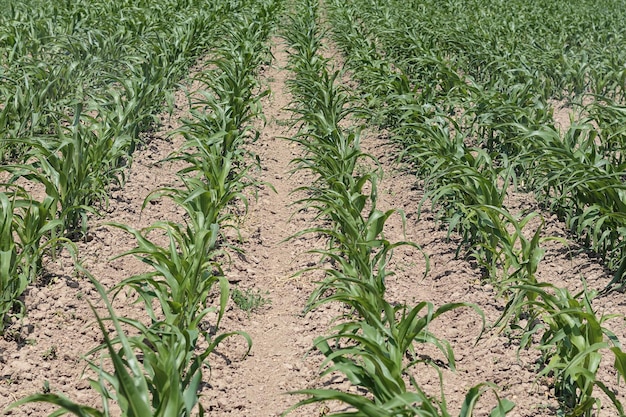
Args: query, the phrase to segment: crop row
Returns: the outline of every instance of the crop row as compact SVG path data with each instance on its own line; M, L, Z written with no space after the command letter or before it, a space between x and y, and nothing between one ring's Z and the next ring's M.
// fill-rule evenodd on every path
M323 33L318 26L318 2L304 1L292 14L285 36L294 51L290 58L289 68L295 73L295 78L289 81L294 98L293 108L300 126L300 133L292 140L301 145L304 155L294 161L296 169L310 172L315 178L312 184L301 189L308 195L299 202L305 207L315 210L322 225L304 230L298 234L315 233L327 237L326 249L315 250L328 265L324 270L326 277L309 299L307 310L332 302L339 302L348 309L330 335L318 337L314 345L326 357L321 375L337 372L346 376L352 384L365 390L366 396L332 389L312 389L295 392L308 395L288 412L306 404L336 400L354 408L355 412L337 413L329 415L392 416L423 416L448 415L445 398L430 398L421 388L413 372L414 366L423 361L419 355L419 344L432 344L442 352L449 365L454 369L454 355L449 344L428 331L428 325L439 316L453 309L470 306L463 302L447 304L436 309L431 303L421 302L414 306L391 304L385 297L385 278L393 272L387 269L394 249L403 245L417 246L410 242L390 242L384 238L384 225L391 215L402 215L395 210L382 211L377 208L377 185L381 172L376 159L361 151L359 128L343 128L354 111L350 97L339 84L341 72L329 70L329 62L319 54ZM475 402L490 385L482 384L471 388L460 415L471 415ZM504 415L514 404L502 399L493 411L493 415Z
M224 20L232 6L229 2L214 3L212 7L203 7L201 2L171 2L165 0L150 5L139 2L13 2L0 16L0 55L3 59L0 88L0 158L3 175L1 217L3 221L1 251L3 262L0 271L0 332L4 326L6 314L12 311L20 315L24 311L16 300L30 282L42 272L42 258L55 252L58 246L85 237L88 231L88 217L107 205L109 189L122 185L135 148L141 143L140 132L149 129L156 120L156 114L172 96L172 89L192 63L214 43L218 35L216 21ZM45 191L46 196L39 200L21 188L25 184Z
M529 81L501 78L498 86L469 76L470 69L442 54L428 55L427 51L400 48L398 38L418 35L426 39L431 34L412 31L407 20L420 23L418 10L407 11L401 18L383 3L355 1L335 10L333 21L336 39L348 58L348 64L364 87L362 95L374 112L374 120L391 129L408 156L422 172L437 183L446 175L432 169L441 154L464 160L453 169L466 175L468 192L446 190L453 194L464 193L467 199L471 188L481 188L470 192L485 204L499 206L509 187L534 193L541 204L562 219L573 234L602 257L615 275L615 283L621 283L626 266L624 262L626 219L623 214L626 197L623 180L624 118L624 106L606 97L596 97L562 134L551 117L554 110L540 89ZM440 150L424 149L424 142L436 141ZM486 43L494 33L486 32L482 39ZM476 175L486 177L488 181L470 179ZM487 2L473 13L486 10ZM448 217L457 219L451 212Z
M459 70L488 89L505 89L514 84L530 83L543 98L558 97L589 92L601 95L624 98L626 83L625 53L626 33L622 23L625 17L623 2L610 0L593 3L558 0L548 3L537 1L512 1L508 2L485 0L460 1L454 0L442 3L430 0L414 0L407 2L395 0L390 2L370 1L359 2L360 22L382 36L380 40L389 57L394 59L411 56L412 60L406 63L408 73L417 77L428 77L426 69L443 62L454 71Z
M37 394L21 400L11 406L40 401L54 403L60 410L80 416L105 416L116 414L115 407L128 416L177 416L204 415L205 411L198 399L204 371L209 368L208 355L227 337L242 336L251 348L252 340L243 332L220 332L219 327L229 296L229 285L221 267L228 244L223 228L236 227L234 219L246 204L245 189L258 185L248 173L254 157L245 151L245 143L258 137L253 125L261 115L260 98L266 94L256 80L256 71L268 56L266 41L273 27L281 2L252 0L220 22L224 36L213 47L208 67L194 78L201 90L189 94L191 116L176 133L186 138L182 147L165 161L183 161L185 166L177 174L182 185L154 190L145 200L144 206L156 198L168 198L185 211L184 222L160 221L141 231L124 224L111 224L135 236L137 247L119 256L135 256L150 267L149 272L126 278L108 291L82 267L78 268L90 278L106 305L107 314L104 318L93 308L105 342L85 354L101 356L88 362L96 377L90 384L102 398L102 409L77 404L60 394ZM137 301L146 309L147 321L117 316L109 299L128 289L135 294ZM107 321L113 325L114 334L107 329ZM214 312L216 322L208 322ZM156 243L165 237L166 244Z
M589 123L574 123L561 138L540 95L528 85L504 82L497 88L488 85L480 86L443 57L425 60L430 64L416 71L413 62L423 62L423 56L388 50L391 43L390 33L408 33L407 28L390 17L393 12L377 2L376 15L385 22L379 25L364 24L373 3L356 2L329 2L334 37L345 53L351 70L363 86L363 97L372 108L374 119L391 129L396 140L401 144L405 158L425 182L426 194L450 231L460 233L470 256L483 266L509 301L498 325L503 326L523 313L532 317L521 334L522 347L529 346L535 333L543 335L538 347L543 353L543 375L555 375L555 392L567 415L588 415L597 403L592 388L597 385L610 397L617 410L623 414L621 404L595 377L603 349L612 345L617 371L623 374L623 354L615 337L603 324L608 317L597 318L591 305L593 293L586 290L576 295L536 280L535 275L543 254L542 240L541 226L533 231L526 231L530 220L540 214L532 213L518 217L507 210L503 203L509 187L533 190L542 202L565 220L567 225L600 254L604 255L619 281L623 272L623 216L623 183L594 140L600 136Z

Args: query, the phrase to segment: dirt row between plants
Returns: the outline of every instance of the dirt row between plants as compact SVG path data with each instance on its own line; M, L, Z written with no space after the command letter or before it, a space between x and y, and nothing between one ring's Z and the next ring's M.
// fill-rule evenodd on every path
M267 123L262 127L260 139L249 148L260 157L262 169L253 175L268 184L259 189L258 199L251 199L249 213L242 221L240 246L244 254L232 254L232 263L224 267L232 286L270 302L249 313L230 302L222 331L247 331L254 343L248 356L243 357L247 348L243 338L228 338L209 359L210 367L205 373L201 402L212 416L277 416L298 400L286 392L303 388L328 387L356 391L342 375L318 378L321 355L312 349L315 337L327 334L333 318L345 312L336 304L304 315L302 311L320 273L295 274L302 269L315 266L318 259L306 251L324 246L314 235L285 240L314 222L312 213L298 211L294 203L300 196L291 192L307 182L306 174L290 175L290 161L300 153L298 147L284 138L296 134L289 126L290 113L286 109L291 100L285 81L293 75L286 70L287 50L282 40L273 38L273 64L261 70L261 80L273 93L262 102ZM0 340L0 409L26 395L47 390L61 392L75 401L99 406L99 397L89 386L87 378L96 376L89 371L82 375L86 364L82 356L103 341L88 303L103 309L99 297L87 279L74 273L68 253L50 266L51 278L29 288L24 298L29 314L22 327L14 326L13 339ZM422 196L421 184L394 161L395 151L383 133L372 130L364 132L363 148L380 159L385 175L379 187L380 209L397 208L406 214L406 228L400 215L392 217L385 232L390 241L407 239L418 244L430 259L430 271L426 274L424 256L415 249L397 249L391 269L397 273L387 281L390 300L411 304L426 300L437 306L450 302L467 301L480 306L488 325L496 321L506 300L498 298L492 286L483 284L481 272L467 261L455 258L456 242L447 240L445 231L436 224L428 205L417 215ZM163 128L151 135L145 148L137 152L124 189L115 191L105 218L95 220L88 241L79 243L79 252L84 266L109 289L126 277L148 271L148 266L130 257L110 259L135 246L130 235L105 224L116 221L140 229L160 220L181 221L182 211L164 199L141 209L145 197L158 187L175 185L178 166L159 162L182 144L180 138L168 136L187 112L185 94L179 93L174 117L162 116ZM457 414L467 390L478 383L488 381L500 386L499 395L518 403L511 416L556 416L556 402L549 389L549 380L536 380L537 350L521 351L518 359L515 342L505 335L487 331L477 343L481 330L481 317L469 308L445 314L429 330L452 343L457 362L457 371L443 369L443 389L452 415ZM578 289L583 276L591 288L602 288L611 277L572 242L569 248L550 242L538 279ZM438 396L440 384L437 374L431 367L419 366L415 377L427 392ZM119 316L142 317L141 307L131 304L132 298L122 294L113 302ZM601 299L597 305L599 312L626 314L621 293ZM15 416L45 416L54 408L44 404L33 404L10 413ZM511 197L507 208L533 208L532 200L523 195ZM321 416L327 411L318 405L294 411L295 416ZM565 236L563 225L548 217L546 233ZM426 346L420 354L435 361L442 361L440 353ZM599 378L613 388L616 375L603 370ZM485 415L494 402L493 396L487 396L478 415ZM626 336L620 321L614 330L623 341ZM342 408L336 404L329 405L333 412Z

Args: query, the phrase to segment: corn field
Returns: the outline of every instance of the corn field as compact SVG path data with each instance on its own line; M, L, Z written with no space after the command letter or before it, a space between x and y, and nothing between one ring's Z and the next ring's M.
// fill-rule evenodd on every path
M7 415L146 416L454 416L571 417L624 416L626 357L620 342L626 337L626 160L626 3L622 0L581 1L419 0L132 0L56 2L6 0L0 10L0 389L0 412Z

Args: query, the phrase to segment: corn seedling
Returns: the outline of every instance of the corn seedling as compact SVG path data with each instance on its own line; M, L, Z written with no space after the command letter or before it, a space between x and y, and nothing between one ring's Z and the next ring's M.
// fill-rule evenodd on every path
M60 221L52 219L52 211L53 199L47 198L42 202L34 201L23 189L16 187L8 187L8 192L0 192L0 257L2 261L0 267L0 334L10 313L22 318L25 312L25 307L19 298L28 285L34 282L43 271L42 263L44 255L48 251L54 252L59 245L68 243L63 239L59 238L55 232L60 227Z
M510 317L514 310L523 308L527 311L528 317L521 337L520 349L532 345L533 335L542 336L536 347L542 352L542 368L538 376L552 376L554 380L554 389L565 416L592 416L600 407L600 400L593 395L594 388L598 387L608 396L619 415L624 415L623 407L612 391L596 378L604 351L609 349L615 355L615 366L618 373L623 379L623 362L625 355L616 336L604 324L609 320L617 317L617 315L609 315L598 317L592 307L591 302L595 294L586 288L578 294L572 296L567 289L555 287L549 284L531 282L512 287L518 294L508 305L500 320Z
M112 415L111 400L124 416L191 416L193 411L197 406L199 415L204 415L204 410L198 403L198 391L205 359L220 341L229 336L229 334L218 335L207 349L198 354L195 353L195 343L197 339L197 331L180 329L163 322L149 328L132 319L118 317L111 306L104 289L94 278L90 276L91 281L96 287L106 306L109 316L102 319L92 307L105 341L103 345L92 350L89 354L104 350L108 353L100 362L89 361L90 368L97 373L99 379L91 381L92 387L99 392L103 400L102 411L88 406L77 404L60 394L36 394L25 398L11 405L10 409L31 402L49 402L59 407L59 411L50 415L69 412L77 416L103 417ZM127 336L122 327L123 323L131 326L140 331L140 336ZM105 320L114 324L115 336L110 335L105 325ZM109 359L113 366L113 372L104 370L104 359ZM137 351L141 353L140 361Z
M87 228L87 213L95 213L94 205L106 204L109 184L119 180L120 164L127 151L124 139L111 136L99 137L96 133L85 128L80 122L80 107L79 105L72 125L68 128L57 126L57 136L26 139L19 142L29 145L30 149L24 156L25 163L1 167L12 172L14 180L21 177L44 186L47 195L55 202L51 208L55 217L61 220L63 226L61 231L67 236L74 239L85 235Z

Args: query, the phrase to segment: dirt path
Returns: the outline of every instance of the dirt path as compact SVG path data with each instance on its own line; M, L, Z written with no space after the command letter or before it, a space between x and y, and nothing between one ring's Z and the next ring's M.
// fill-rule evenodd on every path
M314 287L310 282L310 275L293 277L296 272L314 264L314 259L306 251L318 246L314 238L304 237L291 240L285 240L312 223L312 216L306 213L297 213L294 204L299 195L291 193L306 181L302 174L290 175L290 161L298 156L299 148L284 138L294 136L297 131L289 128L290 113L285 110L291 100L285 83L288 73L286 69L287 55L283 41L274 37L272 52L275 58L274 63L263 71L262 82L267 83L272 93L262 104L267 122L258 141L249 148L260 157L262 168L254 177L268 184L260 190L257 201L251 200L250 213L242 229L245 254L234 261L227 275L231 282L237 282L240 290L256 292L271 303L249 316L236 308L230 309L223 328L230 330L240 329L248 333L253 341L252 353L244 360L238 360L245 347L242 340L232 339L218 349L218 354L210 358L212 368L211 389L206 392L206 402L215 415L268 416L278 415L295 401L284 393L306 387L318 371L315 365L310 365L305 359L306 353L313 345L313 337L324 330L324 322L318 313L314 320L301 314L307 298Z

